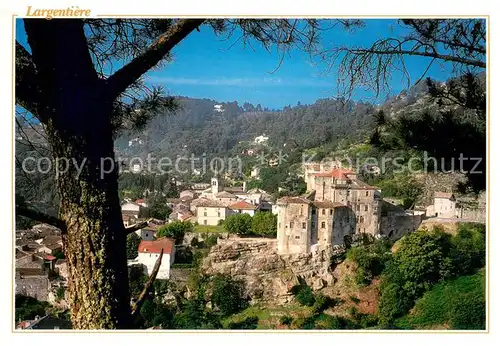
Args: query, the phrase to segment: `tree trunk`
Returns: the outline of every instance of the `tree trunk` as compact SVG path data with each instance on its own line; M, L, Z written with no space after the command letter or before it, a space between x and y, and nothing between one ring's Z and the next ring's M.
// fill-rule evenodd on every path
M67 224L67 232L63 234L64 250L69 272L69 296L73 329L106 329L130 327L130 304L126 252L126 236L120 210L118 191L118 167L111 167L114 163L113 140L105 105L100 106L92 108L90 113L83 114L76 110L71 117L61 117L65 119L70 119L71 125L67 123L56 126L47 126L49 137L53 150L55 160L63 158L69 160L69 170L57 177L57 186L60 197L60 218ZM61 171L65 168L61 162Z
M67 230L63 235L64 250L69 272L69 300L73 329L100 329L129 328L131 319L126 252L126 236L121 217L118 192L118 169L114 162L112 119L112 105L114 98L109 95L105 80L99 78L94 68L86 40L83 21L74 19L38 20L25 20L25 27L36 71L38 93L34 109L44 125L55 161L63 173L56 177L56 184L60 199L60 218L66 225Z

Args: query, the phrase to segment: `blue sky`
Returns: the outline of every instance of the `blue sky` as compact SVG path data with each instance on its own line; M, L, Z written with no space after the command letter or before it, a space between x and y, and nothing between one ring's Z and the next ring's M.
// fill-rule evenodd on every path
M254 50L248 48L244 49L241 43L232 44L235 39L229 41L216 37L210 28L203 26L199 32L193 32L174 49L172 62L161 69L149 72L147 76L148 83L163 85L169 94L200 98L208 98L223 102L237 101L241 104L248 102L275 109L288 105L313 103L320 98L335 97L337 93L335 68L330 74L325 74L325 64L314 65L307 54L297 50L292 50L275 73L271 73L279 65L279 57L275 51L270 53L258 45L254 45ZM404 29L393 19L366 20L366 26L351 33L339 28L332 29L323 37L322 45L368 45L380 38L405 34ZM412 57L404 61L413 81L419 78L429 63L428 58ZM451 67L435 63L426 75L442 81L451 75ZM392 93L398 93L407 86L396 73L391 82ZM373 94L359 89L353 98L374 103ZM17 39L25 45L26 40L22 20L17 20Z

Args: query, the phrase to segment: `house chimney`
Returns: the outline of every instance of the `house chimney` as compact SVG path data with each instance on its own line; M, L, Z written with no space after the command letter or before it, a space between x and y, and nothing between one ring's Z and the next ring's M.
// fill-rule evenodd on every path
M246 192L247 190L246 181L244 181L243 184L243 192Z

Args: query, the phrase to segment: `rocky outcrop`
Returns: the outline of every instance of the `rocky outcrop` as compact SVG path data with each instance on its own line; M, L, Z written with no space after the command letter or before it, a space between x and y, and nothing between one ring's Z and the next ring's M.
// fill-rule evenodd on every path
M284 303L292 300L291 288L303 281L315 290L319 290L334 283L335 279L330 270L331 260L333 252L332 248L317 248L307 254L280 256L277 252L277 246L276 239L247 239L231 239L219 240L218 244L212 247L202 266L202 271L207 275L214 275L218 273L230 275L235 279L242 280L245 284L247 296L254 302L277 302Z

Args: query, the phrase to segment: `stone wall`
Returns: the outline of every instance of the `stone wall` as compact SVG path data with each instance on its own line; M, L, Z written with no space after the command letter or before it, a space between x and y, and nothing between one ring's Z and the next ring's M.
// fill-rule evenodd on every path
M182 244L185 245L191 245L192 240L195 238L199 241L197 242L202 242L212 235L216 235L221 238L223 239L227 239L230 235L229 233L225 232L218 233L202 232L186 232L184 236Z
M380 229L380 234L388 237L389 239L394 240L398 239L409 233L414 231L418 229L423 220L423 215L394 214L389 214L381 218Z
M41 301L47 301L49 293L50 287L50 283L47 275L42 275L38 276L22 276L16 277L15 282L15 293L34 298Z
M458 208L457 211L457 217L468 220L473 221L484 223L486 222L486 208L475 208L477 209L469 208Z

